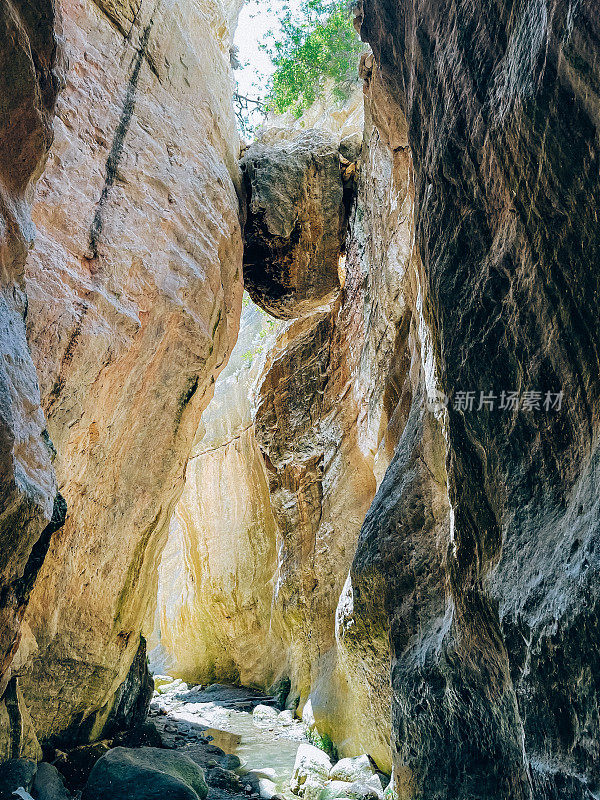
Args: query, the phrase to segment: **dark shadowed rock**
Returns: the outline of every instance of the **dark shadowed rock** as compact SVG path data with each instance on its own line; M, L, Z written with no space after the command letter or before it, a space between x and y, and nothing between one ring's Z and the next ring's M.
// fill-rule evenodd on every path
M64 784L63 779L56 767L48 763L39 763L32 788L32 793L36 800L68 800L71 796Z
M287 675L282 677L274 684L269 688L269 692L275 699L276 707L281 710L285 709L287 699L291 689L291 680Z
M316 130L307 130L288 140L268 144L259 140L247 150L242 162L248 201L248 214L245 233L244 272L245 287L254 301L274 316L284 318L299 317L332 299L339 290L338 266L346 234L347 222L338 143L332 135Z
M147 715L154 688L152 677L149 672L148 666L146 642L143 636L141 636L137 652L129 670L126 680L120 686L115 699L115 706L105 730L108 735L112 735L112 731L126 731L138 729L138 736L143 736L143 732L139 729L144 725ZM156 737L153 741L143 742L155 746ZM153 737L152 731L147 730L148 736Z
M241 761L238 756L231 754L225 754L221 760L221 765L224 769L229 770L234 770L238 769L241 765Z
M219 765L208 766L209 768L206 773L206 780L209 786L212 787L225 790L229 792L238 793L243 791L243 785L238 775L234 772Z
M5 762L0 766L0 800L14 800L13 792L21 787L28 791L31 787L36 771L36 762L26 759L13 759Z
M109 752L112 745L111 741L102 740L93 744L80 746L65 752L58 750L56 752L55 764L71 789L80 789L86 782L96 762Z
M203 800L209 792L202 770L189 758L181 753L153 748L129 749L119 747L112 750L96 764L83 791L82 800L121 800L128 798L135 800Z
M114 745L132 748L145 746L154 747L162 747L162 740L160 734L153 722L146 722L115 736L113 741Z
M600 229L598 225L600 142L600 16L593 0L509 3L364 0L359 16L362 36L372 45L375 59L375 122L388 142L402 142L406 131L414 165L416 242L423 270L423 313L434 346L430 365L451 402L444 419L450 523L447 539L430 530L426 477L419 463L418 409L366 521L353 571L357 578L378 561L385 575L385 602L391 621L395 784L400 797L448 800L549 800L559 797L588 798L600 788L599 703L600 556L596 542L600 522L598 433L600 426L600 366L599 361ZM496 394L496 406L470 412L454 406L457 391ZM535 392L540 407L498 408L502 391ZM543 409L547 392L564 392L561 409Z

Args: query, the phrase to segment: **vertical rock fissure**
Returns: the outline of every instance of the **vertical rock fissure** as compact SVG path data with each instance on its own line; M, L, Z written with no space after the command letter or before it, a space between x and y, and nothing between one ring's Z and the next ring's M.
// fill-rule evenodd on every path
M106 162L104 185L96 209L89 233L89 249L93 259L98 259L98 249L103 227L104 208L109 196L110 191L118 177L118 171L123 152L125 140L130 127L135 107L136 95L140 72L147 54L148 45L154 22L157 5L142 33L133 62L132 71L126 89L120 118L114 134L108 158Z

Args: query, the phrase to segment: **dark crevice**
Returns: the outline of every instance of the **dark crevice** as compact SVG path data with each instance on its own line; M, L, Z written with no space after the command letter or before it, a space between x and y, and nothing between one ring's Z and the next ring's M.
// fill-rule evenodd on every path
M181 395L178 402L176 415L175 419L177 428L181 420L184 411L192 399L198 388L199 384L199 379L197 375L193 378L190 378L188 385Z
M89 250L93 259L98 259L98 247L104 223L104 209L111 189L117 178L119 164L122 158L125 139L130 127L135 107L136 95L142 63L146 57L149 39L154 22L153 16L146 26L140 40L132 71L127 88L120 119L114 135L110 151L105 168L105 182L89 232Z
M18 604L23 605L27 603L37 576L48 551L52 535L64 525L67 512L67 504L61 494L57 493L54 502L52 517L33 547L21 578L14 582L13 587Z
M10 754L13 759L17 759L20 757L22 733L22 717L19 705L17 685L17 677L15 676L10 679L3 697L9 720L10 742Z

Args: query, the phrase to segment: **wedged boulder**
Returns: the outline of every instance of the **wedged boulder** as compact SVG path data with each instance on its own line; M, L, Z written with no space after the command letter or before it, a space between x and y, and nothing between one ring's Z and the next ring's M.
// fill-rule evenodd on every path
M315 130L306 130L289 140L264 143L260 140L250 146L241 162L248 200L247 221L245 231L244 278L246 290L257 304L274 316L281 318L296 318L331 300L340 289L338 269L347 229L347 217L344 201L344 190L337 139L330 134Z
M82 793L82 800L124 800L163 800L167 797L171 800L204 800L208 793L208 789L203 772L190 758L179 752L154 748L142 748L135 750L123 748L115 748L97 762Z
M318 795L319 791L323 788L328 780L331 767L331 761L325 752L310 744L301 744L298 750L290 784L290 788L293 793L303 797Z

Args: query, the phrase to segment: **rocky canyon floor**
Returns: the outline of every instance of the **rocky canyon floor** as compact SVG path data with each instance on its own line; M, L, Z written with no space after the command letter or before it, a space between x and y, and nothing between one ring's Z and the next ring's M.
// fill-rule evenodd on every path
M149 719L154 723L165 747L176 749L187 755L204 769L209 787L209 798L219 798L222 793L245 798L269 798L279 795L290 798L294 797L289 787L299 746L308 742L306 726L294 717L291 711L280 710L272 704L274 700L258 691L215 684L204 689L176 681L173 687L153 698L150 708Z
M310 728L289 710L278 708L277 699L256 690L218 684L188 687L182 680L158 675L147 721L126 736L74 749L67 754L57 749L52 754L53 764L44 761L36 767L33 761L22 759L5 762L0 771L0 800L94 800L134 800L148 797L148 781L153 785L151 796L173 800L295 800L299 797L323 800L382 800L389 779L377 771L368 756L342 759L311 742Z

